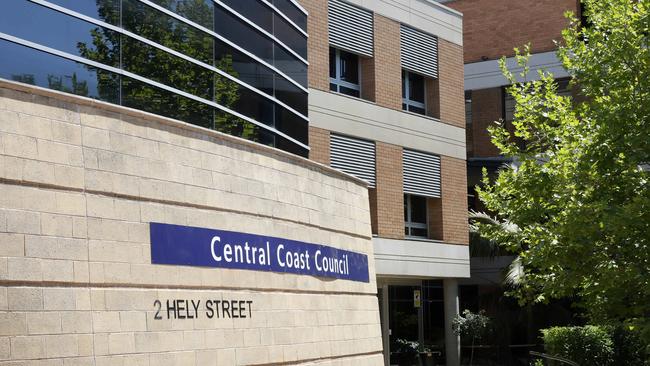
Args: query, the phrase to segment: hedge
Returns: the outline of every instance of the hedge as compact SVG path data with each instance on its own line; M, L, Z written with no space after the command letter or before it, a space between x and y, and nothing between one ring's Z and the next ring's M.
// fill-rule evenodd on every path
M644 346L637 332L632 331L622 326L584 326L582 327L554 327L542 330L544 345L546 353L566 358L575 362L582 366L612 366L616 365L635 366L643 366L646 358ZM549 363L556 366L556 363Z

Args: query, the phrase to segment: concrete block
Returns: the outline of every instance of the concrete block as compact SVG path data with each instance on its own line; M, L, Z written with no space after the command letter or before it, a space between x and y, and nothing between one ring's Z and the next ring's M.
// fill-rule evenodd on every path
M26 316L28 331L29 335L44 334L52 334L61 332L61 318L60 314L53 312L27 312Z
M17 257L11 258L11 257L6 259L7 262L6 279L12 280L29 281L41 281L43 278L42 259L34 258Z
M70 237L73 233L73 217L69 216L51 214L41 213L41 232L43 235L58 236Z
M74 311L70 312L61 312L61 329L63 333L92 333L92 316L90 312L80 311Z
M13 233L40 234L41 225L40 222L40 214L36 212L24 211L9 210L5 211L7 222L7 230Z
M6 155L30 159L38 159L38 148L37 139L32 137L14 134L0 133L3 137L4 145L4 152Z
M12 336L27 335L29 334L27 325L26 314L21 312L17 312L11 313L4 312L0 314L0 336Z
M43 259L41 262L42 273L44 281L65 282L70 282L74 280L74 267L72 261L64 260L56 260Z
M59 259L82 260L88 260L88 245L85 239L73 239L48 236L43 236L25 235L25 256L39 258Z
M74 145L81 145L82 140L81 137L81 129L79 125L56 121L52 119L51 124L52 131L51 136L51 140L58 142L66 143Z
M78 344L76 335L47 335L43 336L45 343L45 351L46 357L50 358L63 357L69 357L78 356Z
M27 336L23 337L17 337L11 338L11 352L12 358L16 360L41 358L45 357L45 342L42 336Z
M41 291L43 292L44 308L46 310L65 310L69 311L72 310L76 310L75 289L71 288L45 288Z
M24 235L22 234L0 233L0 256L17 257L24 256Z
M131 353L135 352L135 342L133 333L109 333L108 338L109 354L120 354Z

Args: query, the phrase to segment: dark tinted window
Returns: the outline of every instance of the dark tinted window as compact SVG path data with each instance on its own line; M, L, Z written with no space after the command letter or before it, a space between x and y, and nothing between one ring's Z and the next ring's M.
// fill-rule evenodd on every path
M213 121L212 108L207 105L179 95L149 85L127 77L122 77L122 104L125 106L172 118L177 119L197 125L209 128L213 128Z
M274 117L273 112L275 103L252 91L243 87L231 80L219 75L215 75L215 101L219 104L242 114L266 125L273 126Z
M411 195L411 222L418 223L426 223L427 218L426 211L426 197Z
M230 41L236 44L266 61L270 64L273 64L273 41L238 18L219 6L215 7L215 31Z
M119 25L120 17L120 0L49 0L49 2L53 3L95 19L101 20L114 25ZM3 1L3 7L6 2L8 1Z
M122 41L123 53L122 55L123 69L144 77L208 100L212 100L212 88L213 72L195 64L180 58L131 38L123 36Z
M344 51L340 51L340 60L339 64L340 70L340 80L355 84L359 84L359 60L357 55Z
M240 137L274 147L275 140L277 137L271 132L263 128L235 116L219 110L215 110L215 129L221 132Z
M15 0L8 0L2 3L3 8L0 12L0 31L30 41L75 55L81 56L110 66L119 67L119 35L115 32L75 18L30 2Z
M214 2L211 0L150 0L154 3L162 7L172 11L183 17L208 29L213 31L214 17Z
M214 66L218 68L254 87L259 89L269 95L273 95L274 91L273 79L275 74L272 70L254 60L240 51L223 42L216 40L215 56Z
M307 42L306 37L279 15L275 14L273 15L274 27L274 34L276 38L303 58L307 60Z
M298 88L297 86L283 78L278 76L275 83L276 98L285 103L303 115L307 116L308 112L308 96L306 92Z
M409 99L417 102L424 103L425 98L424 87L424 77L418 74L412 73L408 73L409 77Z
M294 4L289 0L273 0L273 5L290 19L292 20L292 22L305 31L307 31L307 15L304 13Z
M119 103L119 75L58 57L53 55L16 44L0 39L0 77L7 79L65 92L93 98L113 103Z
M281 71L304 87L307 87L307 65L301 62L283 48L279 46L275 45L274 49L275 55L275 66Z
M276 110L275 127L279 130L299 141L306 144L308 139L308 122L283 108L279 106L276 106Z
M213 59L213 38L209 35L176 19L135 0L124 0L122 13L123 27L127 30L200 61L211 64Z
M273 34L273 27L272 16L273 12L271 8L267 6L259 0L222 0L223 3L249 20L272 34Z

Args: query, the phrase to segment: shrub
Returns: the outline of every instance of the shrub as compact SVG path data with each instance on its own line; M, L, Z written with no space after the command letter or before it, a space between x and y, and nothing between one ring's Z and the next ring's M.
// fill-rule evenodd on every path
M613 342L609 333L604 328L593 326L586 326L582 327L554 327L542 330L543 338L546 352L550 354L566 358L575 362L582 366L607 366L614 365L614 349Z
M650 365L647 360L650 355L646 354L645 346L639 333L619 324L618 326L557 327L542 330L545 348L547 353L569 359L577 363L581 366L606 366L613 365L637 366Z

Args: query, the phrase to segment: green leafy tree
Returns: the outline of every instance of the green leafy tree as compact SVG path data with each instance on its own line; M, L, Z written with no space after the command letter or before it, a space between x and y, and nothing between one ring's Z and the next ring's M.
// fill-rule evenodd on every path
M559 95L552 74L541 72L539 80L526 82L528 49L516 55L519 65L524 67L522 74L513 74L505 68L505 59L501 61L502 70L512 85L507 91L517 100L512 134L500 124L490 129L492 140L504 156L512 158L513 163L501 169L497 178L491 181L484 172L483 186L478 188L479 196L488 210L496 215L496 223L479 219L474 225L482 237L495 242L518 256L517 286L511 291L522 303L545 302L552 298L575 297L593 322L621 322L645 329L645 338L650 339L650 193L648 189L650 150L650 0L583 0L590 25L584 28L572 14L567 14L572 25L564 31L558 54L564 67L571 76L575 98Z

